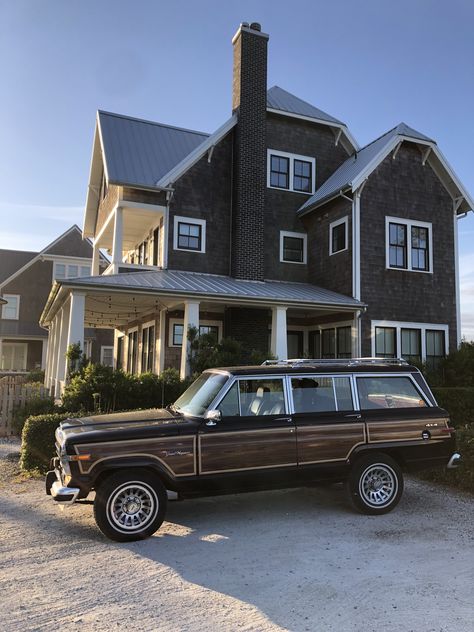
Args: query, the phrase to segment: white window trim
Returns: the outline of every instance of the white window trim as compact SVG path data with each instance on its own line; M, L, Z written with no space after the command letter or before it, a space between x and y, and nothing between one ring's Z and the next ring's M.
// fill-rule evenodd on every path
M307 234L303 233L287 231L280 231L280 262L285 263L301 265L307 264ZM298 238L303 240L303 261L301 262L290 261L284 259L284 237Z
M314 194L315 190L316 163L316 159L313 157L289 153L267 148L267 187L273 189L281 191L288 191L306 195L310 195ZM287 189L280 187L273 186L270 184L271 180L271 156L273 155L290 159L289 160L289 188ZM293 189L294 171L294 160L299 160L311 163L312 166L311 191L307 192Z
M112 352L112 368L114 365L114 347L109 345L101 345L100 356L100 363L103 364L104 354L104 350L111 350ZM109 366L111 365L106 365Z
M62 281L66 280L70 278L81 278L81 267L89 267L89 277L92 273L92 267L91 260L87 259L79 259L74 261L62 260L55 260L53 267L53 275L52 277L53 281L57 279L57 265L65 265L66 276L63 278L58 278L58 281ZM69 277L68 271L71 266L78 267L78 277Z
M175 215L174 218L173 245L174 250L186 252L190 253L206 253L206 220L189 217ZM178 247L178 224L181 222L190 224L201 225L201 250L195 250L183 248Z
M4 371L13 372L13 371L18 372L24 372L27 370L28 362L28 343L15 342L11 342L8 340L3 340L2 345L3 346L7 347L5 346L22 347L24 350L24 368L20 369L12 369L4 368L0 370Z
M329 255L331 256L348 250L348 244L349 246L348 237L348 215L338 220L331 222L329 226ZM333 238L332 240L333 229L342 224L345 224L345 248L341 249L342 250L333 251L332 247L333 245Z
M449 353L449 325L426 323L397 321L371 320L371 353L372 357L376 357L375 336L375 331L376 327L388 327L396 329L396 358L402 358L401 347L401 329L415 329L420 330L421 338L421 350L422 362L426 362L426 330L444 331L445 337L445 354Z
M432 223L408 219L386 216L386 269L400 271L407 271L428 274L433 274L433 260L432 227ZM390 267L390 238L389 229L390 223L404 224L407 228L407 268ZM412 248L411 237L411 227L420 227L428 229L429 270L420 270L412 268L411 253Z
M12 294L4 294L3 293L2 298L8 302L8 299L15 298L17 299L16 315L13 317L14 318L5 316L4 309L8 308L8 304L2 305L1 308L1 318L4 320L19 320L20 308L20 295Z
M169 321L168 346L172 348L181 348L182 345L173 344L173 333L174 325L177 324L183 325L185 320L178 318L170 318ZM200 320L199 326L218 326L218 342L222 341L223 333L223 321L207 320Z

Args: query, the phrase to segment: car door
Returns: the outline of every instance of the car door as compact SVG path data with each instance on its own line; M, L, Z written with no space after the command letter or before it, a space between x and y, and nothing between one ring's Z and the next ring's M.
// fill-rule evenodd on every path
M351 375L321 375L309 374L305 375L291 376L289 380L293 410L293 418L297 431L297 449L298 465L302 466L321 463L344 462L356 446L365 443L365 425L361 413L355 409Z
M198 436L199 448L199 474L213 474L231 472L263 471L272 468L284 468L297 465L295 427L289 414L286 382L283 376L275 377L246 377L237 378L217 407L221 414L221 420L203 420Z

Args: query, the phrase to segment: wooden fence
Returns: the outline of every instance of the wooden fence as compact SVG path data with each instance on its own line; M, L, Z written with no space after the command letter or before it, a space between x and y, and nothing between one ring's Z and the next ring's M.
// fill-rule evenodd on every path
M14 410L25 405L28 399L33 397L45 398L49 396L48 389L42 385L26 383L24 376L6 376L0 379L0 437L12 435L16 433L12 427L13 416Z

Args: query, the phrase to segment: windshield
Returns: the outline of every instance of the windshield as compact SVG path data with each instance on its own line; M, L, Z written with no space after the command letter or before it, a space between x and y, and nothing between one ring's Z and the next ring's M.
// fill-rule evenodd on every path
M210 373L203 373L176 401L172 406L172 409L179 412L195 416L202 416L223 386L229 378L228 374Z

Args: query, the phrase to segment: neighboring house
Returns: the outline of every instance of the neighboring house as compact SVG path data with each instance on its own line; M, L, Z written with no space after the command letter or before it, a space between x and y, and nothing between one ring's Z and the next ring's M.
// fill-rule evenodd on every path
M233 40L234 54L232 116L211 135L106 112L98 112L83 233L94 241L95 261L100 248L108 249L113 260L102 276L95 266L93 278L60 281L53 289L41 319L55 345L80 340L83 324L115 327L115 364L133 372L179 367L183 376L189 372L187 338L188 325L241 341L247 353L255 349L281 357L345 358L353 356L404 357L433 364L460 342L457 220L473 208L473 201L442 155L435 141L402 123L361 149L345 124L277 86L267 91L267 37L257 24L242 24ZM58 381L58 369L50 357L46 379L51 385ZM70 322L68 340L59 341L60 322Z
M46 367L46 357L48 341L48 331L39 326L39 319L48 296L54 279L84 278L91 275L92 246L89 240L83 240L81 232L77 226L73 226L40 252L32 252L8 250L0 250L0 291L2 302L0 306L0 374L25 372ZM112 332L95 331L88 329L85 333L84 347L86 354L95 361L105 360L111 362L113 339ZM102 270L109 262L101 254Z

